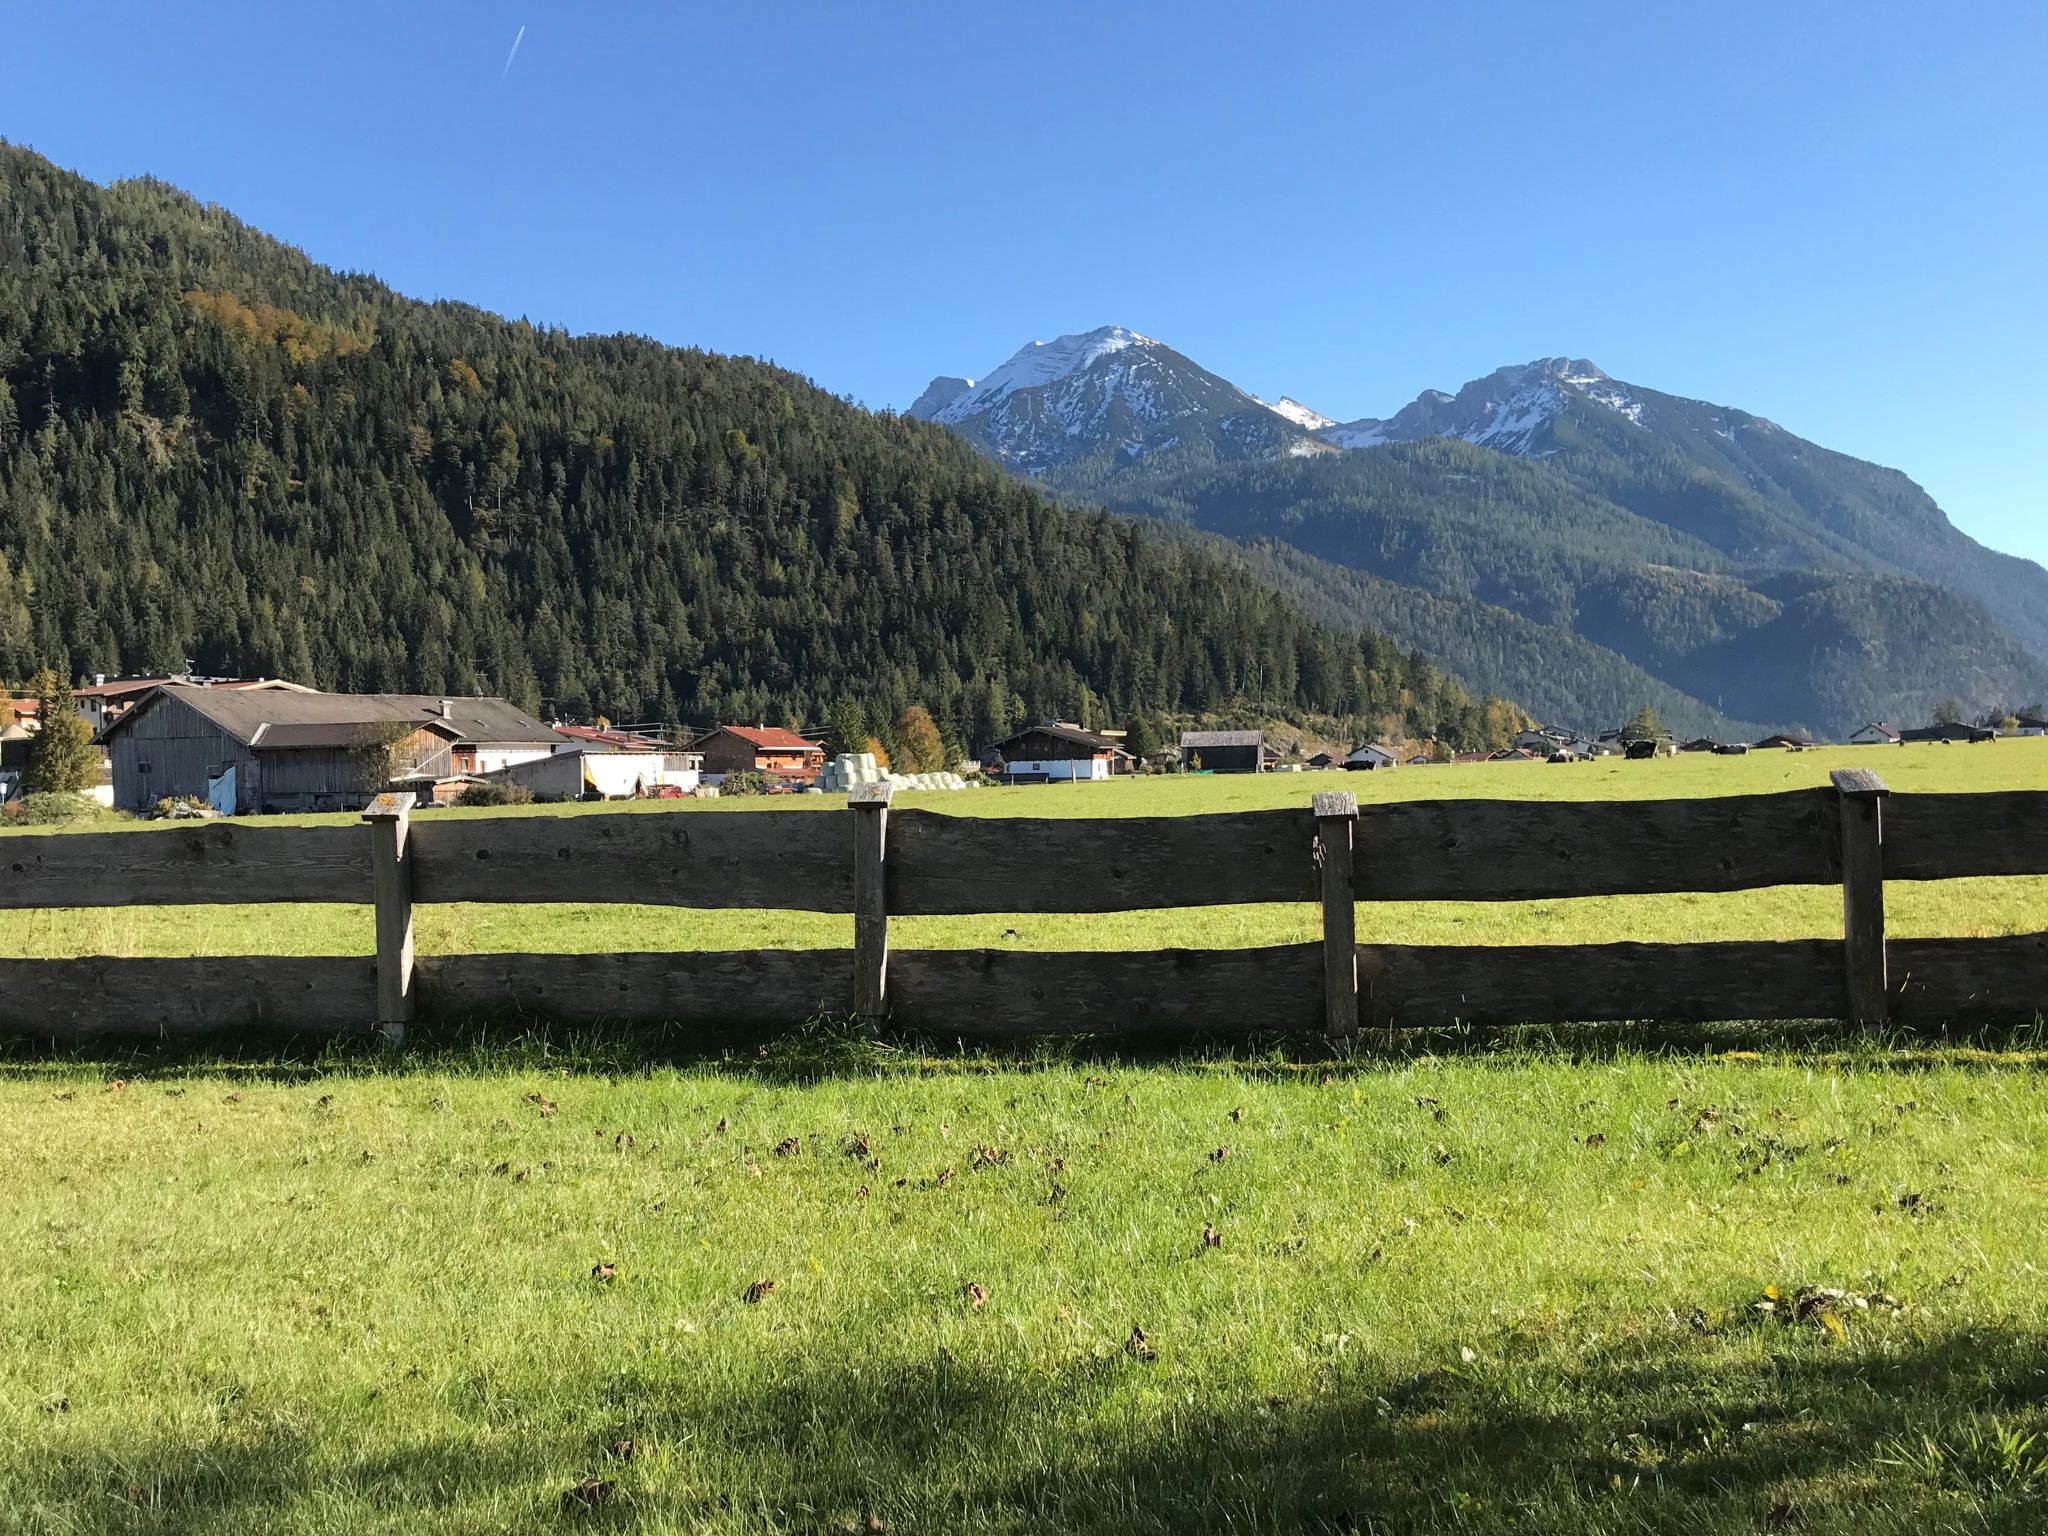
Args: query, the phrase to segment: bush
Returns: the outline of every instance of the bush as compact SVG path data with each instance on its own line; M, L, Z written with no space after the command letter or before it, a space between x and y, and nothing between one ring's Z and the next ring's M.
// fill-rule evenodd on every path
M760 771L751 769L732 772L725 777L719 787L722 796L742 796L765 795L769 789L769 782L766 775Z
M456 796L453 804L464 807L489 807L530 804L535 800L531 790L518 784L493 782L466 785Z
M116 815L89 796L63 792L38 792L29 794L0 809L9 824L34 826L61 825L111 819Z

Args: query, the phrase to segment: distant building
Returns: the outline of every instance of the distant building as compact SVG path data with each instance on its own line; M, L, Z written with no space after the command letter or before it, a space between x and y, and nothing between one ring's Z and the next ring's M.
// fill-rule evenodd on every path
M442 781L549 756L569 745L545 725L503 699L317 693L305 690L240 689L173 683L155 687L112 722L99 737L111 758L113 803L121 810L142 810L165 798L203 799L225 814L358 809L395 780L422 776Z
M2016 728L2014 734L2026 737L2036 737L2048 735L2048 720L2029 716L2024 715L2016 717Z
M1848 737L1849 744L1870 744L1895 745L1900 742L1900 731L1883 723L1872 723L1860 727Z
M1963 741L1972 743L1993 740L1998 735L1994 729L1960 723L1937 724L1900 731L1900 738L1903 742L1914 743Z
M1338 761L1332 753L1325 751L1320 751L1307 759L1307 768L1318 770L1326 770L1335 767Z
M986 760L998 777L1008 783L1038 783L1060 781L1106 780L1118 771L1118 759L1129 762L1129 753L1105 735L1069 725L1050 723L1029 727L991 746Z
M718 776L741 771L756 771L794 778L811 776L823 768L826 755L822 746L802 735L779 727L726 725L713 728L689 743L689 750L702 756L704 773Z
M1758 749L1779 748L1796 751L1808 749L1813 745L1812 739L1803 732L1774 733L1752 744Z
M1367 743L1360 746L1345 759L1344 767L1350 771L1367 771L1398 766L1399 760L1394 753L1375 743Z
M1263 732L1254 730L1234 731L1191 731L1183 733L1180 741L1183 763L1188 768L1217 773L1257 773L1264 767L1265 742Z
M1721 750L1724 744L1721 740L1710 736L1702 736L1683 743L1677 750L1689 753L1713 753Z

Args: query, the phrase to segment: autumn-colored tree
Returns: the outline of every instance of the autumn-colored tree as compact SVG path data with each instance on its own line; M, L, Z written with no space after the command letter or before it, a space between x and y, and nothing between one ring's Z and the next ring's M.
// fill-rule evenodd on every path
M941 733L927 708L920 703L906 708L895 720L894 735L899 751L902 771L914 773L935 771L944 766L945 749Z
M873 755L877 767L886 770L892 767L890 754L878 738L870 735L866 739L860 751Z

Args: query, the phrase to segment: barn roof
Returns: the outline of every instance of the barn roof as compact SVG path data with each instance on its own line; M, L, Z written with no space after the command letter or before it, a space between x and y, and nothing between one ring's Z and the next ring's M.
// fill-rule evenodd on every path
M1195 749L1221 747L1255 747L1264 745L1264 732L1256 730L1222 730L1218 731L1187 731L1182 733L1181 742L1183 749Z
M246 746L258 749L346 747L360 743L365 727L389 723L431 727L455 740L477 744L556 744L561 740L551 729L504 699L392 694L334 694L262 689L231 689L175 684L161 685L101 733L108 739L169 698L196 711Z

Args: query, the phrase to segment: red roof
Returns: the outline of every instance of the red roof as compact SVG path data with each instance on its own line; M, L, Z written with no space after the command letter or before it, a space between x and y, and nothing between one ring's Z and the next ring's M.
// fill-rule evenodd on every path
M762 727L721 726L706 735L731 734L759 749L774 751L822 752L822 748L798 734L779 727Z

